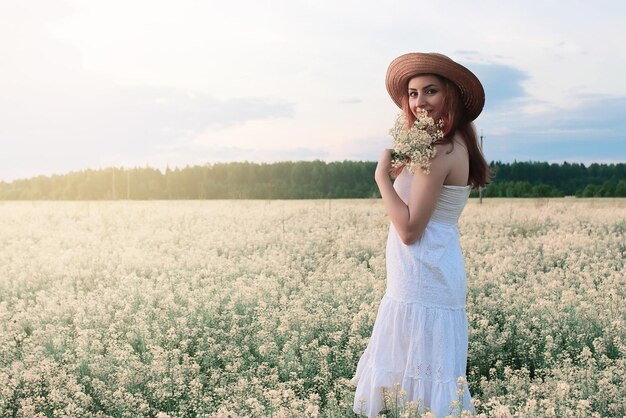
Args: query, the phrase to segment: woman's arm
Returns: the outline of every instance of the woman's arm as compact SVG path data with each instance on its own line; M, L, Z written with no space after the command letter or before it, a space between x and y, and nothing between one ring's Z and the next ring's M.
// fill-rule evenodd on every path
M385 149L381 155L376 169L375 178L381 194L385 208L404 245L408 245L420 239L423 232L434 210L445 179L448 171L445 162L445 158L439 154L431 161L430 174L425 174L422 170L417 169L410 186L408 204L405 204L396 192L389 177L389 173L391 169L391 155L389 149Z

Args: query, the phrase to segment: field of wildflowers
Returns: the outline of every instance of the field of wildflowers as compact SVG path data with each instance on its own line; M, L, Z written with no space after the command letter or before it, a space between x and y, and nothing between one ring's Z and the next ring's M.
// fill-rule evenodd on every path
M0 416L188 417L350 417L354 390L347 384L366 345L385 286L384 248L389 221L379 200L313 201L83 202L0 202ZM576 417L626 416L626 200L553 199L549 200L471 200L460 219L461 243L466 261L470 329L468 382L479 412L485 416ZM386 416L409 416L408 411L396 404Z

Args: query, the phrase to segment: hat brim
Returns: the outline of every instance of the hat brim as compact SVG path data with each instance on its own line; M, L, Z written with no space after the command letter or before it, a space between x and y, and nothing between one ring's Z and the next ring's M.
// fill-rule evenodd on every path
M408 83L411 78L421 74L435 74L447 78L459 88L467 118L471 121L475 120L482 111L485 101L485 93L482 85L476 76L465 67L453 61L444 55L433 53L407 53L393 60L389 66L386 77L386 87L392 99L398 107L402 108L402 101L408 94Z

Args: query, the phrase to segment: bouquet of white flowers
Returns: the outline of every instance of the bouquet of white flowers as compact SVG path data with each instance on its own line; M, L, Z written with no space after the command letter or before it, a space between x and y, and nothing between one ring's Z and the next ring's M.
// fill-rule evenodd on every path
M434 146L435 142L443 138L443 133L441 130L443 123L441 120L435 121L427 115L427 111L420 111L412 127L408 130L406 118L403 113L399 114L393 127L389 132L393 139L392 160L392 166L395 170L404 164L411 173L415 173L418 166L428 174L429 172L431 159L435 157L436 153Z

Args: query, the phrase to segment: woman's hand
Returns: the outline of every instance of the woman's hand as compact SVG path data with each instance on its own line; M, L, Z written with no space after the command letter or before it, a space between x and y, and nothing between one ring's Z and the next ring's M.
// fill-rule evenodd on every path
M406 165L402 164L401 165L391 171L391 177L394 179L396 179L400 174Z
M376 178L381 178L378 176L387 176L391 173L392 178L396 178L400 173L404 167L404 165L394 169L391 163L392 160L391 155L391 149L384 149L380 155L375 174Z
M375 176L377 179L387 177L392 169L391 162L391 149L384 149L381 153L379 158L375 172Z

